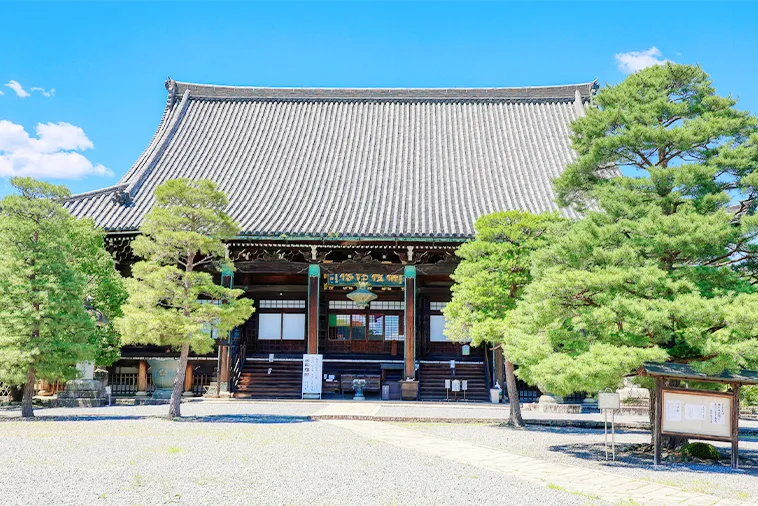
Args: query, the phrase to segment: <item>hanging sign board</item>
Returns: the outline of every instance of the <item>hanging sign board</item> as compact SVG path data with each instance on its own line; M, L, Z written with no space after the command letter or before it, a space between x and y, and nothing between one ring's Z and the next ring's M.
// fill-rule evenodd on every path
M404 282L404 278L403 274L389 274L367 273L332 273L327 275L327 286L353 286L357 283L362 282L368 283L370 286L381 287L402 287Z
M322 391L323 359L323 355L319 354L303 354L303 361L302 386L302 399L320 399Z
M732 411L733 394L727 393L663 388L662 393L662 434L673 435L682 434L695 437L699 436L709 439L731 441L733 422Z

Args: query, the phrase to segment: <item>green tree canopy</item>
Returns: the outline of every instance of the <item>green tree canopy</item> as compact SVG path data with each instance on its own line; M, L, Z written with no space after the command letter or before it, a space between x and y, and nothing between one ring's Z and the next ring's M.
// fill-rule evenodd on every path
M572 124L573 144L579 156L555 183L562 201L588 209L587 217L543 251L535 253L534 280L515 312L505 346L524 378L563 395L577 391L595 391L620 385L622 377L647 360L692 362L708 373L758 364L758 300L748 267L755 254L754 240L758 231L755 212L758 156L755 118L736 109L733 98L717 96L709 78L699 67L669 64L645 69L596 94L596 106ZM607 178L611 166L621 167L625 174Z
M132 278L127 280L128 301L123 307L123 316L115 322L124 344L152 344L170 346L180 349L180 358L172 395L169 416L180 416L180 403L187 360L190 349L202 354L213 350L214 342L208 329L214 326L221 335L247 320L253 311L251 299L241 298L243 290L222 287L214 283L212 271L234 267L225 257L225 247L221 239L238 235L239 227L224 211L229 201L213 182L206 180L191 181L186 179L176 179L164 183L155 189L155 205L145 218L141 228L141 235L133 241L132 247L136 255L145 259L133 265Z
M42 379L53 381L76 377L76 363L95 359L98 350L94 320L83 306L87 295L98 291L97 283L104 277L117 279L112 260L102 248L102 236L90 220L76 220L63 207L60 202L70 195L66 188L26 178L12 178L11 183L19 194L7 196L0 203L0 286L0 380L10 384L24 384L22 416L33 416L32 401L35 380ZM98 273L89 269L95 264L99 264Z
M501 342L508 325L508 317L532 278L530 271L532 253L547 244L548 239L554 231L566 222L556 214L537 215L519 211L489 213L475 222L475 239L462 245L456 253L462 259L452 277L455 282L452 288L453 298L444 311L447 321L445 331L447 336L456 341L472 340L472 344L477 345L482 343L497 344ZM505 370L509 399L519 399L512 364L506 355ZM517 402L511 402L510 424L519 426L524 425Z

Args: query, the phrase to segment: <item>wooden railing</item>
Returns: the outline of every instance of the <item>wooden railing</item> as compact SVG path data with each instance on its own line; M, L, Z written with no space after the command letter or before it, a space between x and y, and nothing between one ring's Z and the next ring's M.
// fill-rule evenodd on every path
M111 390L113 396L133 396L137 394L138 373L117 373L111 372L109 375L109 383ZM205 387L211 384L213 378L213 374L199 374L195 373L193 377L193 386L192 390L194 394L199 396L205 394ZM153 394L155 387L152 382L152 377L148 373L147 380L147 394Z

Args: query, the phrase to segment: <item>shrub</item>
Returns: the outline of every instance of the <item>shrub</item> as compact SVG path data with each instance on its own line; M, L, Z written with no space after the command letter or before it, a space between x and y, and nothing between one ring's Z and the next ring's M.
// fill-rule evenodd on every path
M719 453L715 446L707 443L696 442L684 445L681 450L681 455L687 457L692 457L704 460L718 460L720 457Z

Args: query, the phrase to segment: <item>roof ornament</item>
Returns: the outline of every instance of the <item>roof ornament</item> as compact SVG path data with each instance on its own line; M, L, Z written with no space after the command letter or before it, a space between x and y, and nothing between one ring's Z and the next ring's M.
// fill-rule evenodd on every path
M125 206L125 207L131 205L132 202L131 195L128 191L120 191L113 193L112 198L113 202L118 205Z
M177 86L175 81L174 81L169 75L164 83L164 85L167 91L171 93L176 91Z

